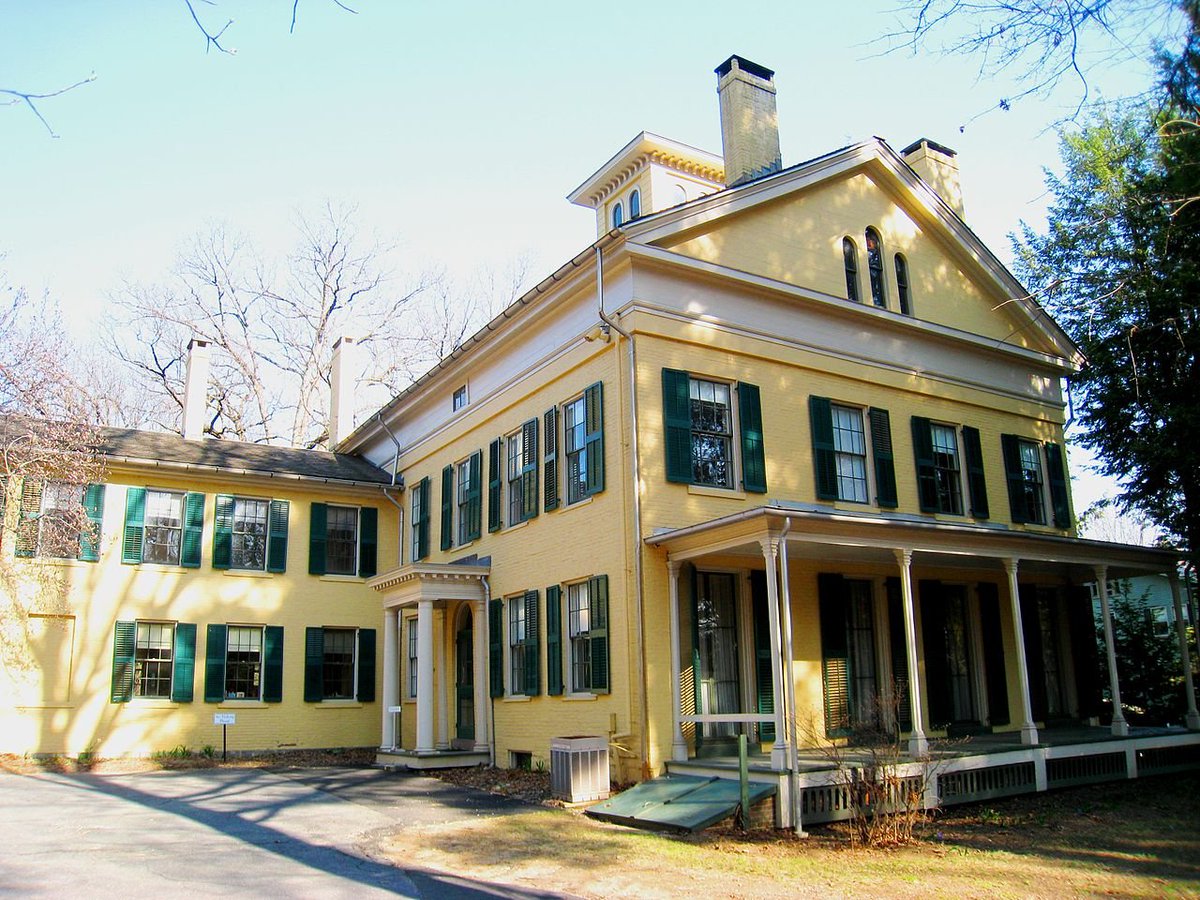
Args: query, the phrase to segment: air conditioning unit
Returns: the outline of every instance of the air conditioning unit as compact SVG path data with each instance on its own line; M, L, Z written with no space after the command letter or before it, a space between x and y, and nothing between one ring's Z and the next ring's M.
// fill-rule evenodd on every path
M610 794L610 781L608 739L603 736L571 736L551 738L550 764L552 793L555 797L572 803L587 802L606 799Z

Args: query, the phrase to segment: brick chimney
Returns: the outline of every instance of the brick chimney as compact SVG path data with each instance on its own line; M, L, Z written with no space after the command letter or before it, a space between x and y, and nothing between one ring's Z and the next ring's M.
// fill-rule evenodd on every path
M726 185L732 187L782 169L776 107L776 91L773 81L773 71L735 55L717 67L719 98Z
M331 363L330 380L331 391L328 428L328 450L334 450L353 430L355 384L359 373L359 360L358 345L353 337L343 336L334 345Z
M189 341L185 380L182 425L182 434L185 439L198 441L202 437L207 414L207 387L209 379L211 348L208 341L195 338Z
M955 151L926 138L921 138L900 152L908 164L960 217L964 217L964 206Z

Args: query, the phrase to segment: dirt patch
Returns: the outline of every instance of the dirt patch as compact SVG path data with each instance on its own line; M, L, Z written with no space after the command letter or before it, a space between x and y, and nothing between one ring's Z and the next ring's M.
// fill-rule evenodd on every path
M266 752L234 756L223 762L218 754L210 756L180 748L146 757L99 758L84 754L76 757L60 756L22 756L0 753L0 771L25 775L46 772L68 773L123 774L160 770L227 768L262 768L363 767L373 765L377 751L372 748L356 748L325 750L299 750Z
M476 767L434 770L427 773L441 780L455 785L522 800L530 803L552 805L563 805L552 799L549 772L530 771L517 769L501 769L494 767Z

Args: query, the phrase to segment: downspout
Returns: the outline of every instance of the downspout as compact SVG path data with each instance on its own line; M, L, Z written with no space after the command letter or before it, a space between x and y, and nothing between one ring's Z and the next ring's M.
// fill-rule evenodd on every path
M492 695L489 683L488 688L488 728L491 738L489 745L489 765L494 768L496 764L496 754L495 705L495 699ZM483 616L484 624L485 646L490 648L491 644L490 625L490 617L489 613L491 598L490 584L486 575L480 578L484 591L484 605ZM490 679L490 665L487 669L487 675Z
M376 419L378 423L388 435L395 446L395 451L391 471L392 486L396 486L398 463L401 447L400 443L392 431L385 422L381 412L376 414Z
M646 662L643 606L644 602L640 502L640 474L638 444L637 372L635 343L632 335L606 314L604 307L603 252L598 245L595 249L598 314L602 322L627 341L629 350L631 437L632 510L635 523L633 541L635 580L635 598L634 611L636 619L637 654L637 669L640 674L641 751L643 775L648 776L650 758L649 741L648 676Z
M780 592L787 672L784 687L785 720L788 724L790 751L789 791L792 810L792 822L795 833L799 836L805 836L801 819L801 800L799 784L798 743L798 715L796 707L792 626L787 547L787 537L791 529L792 521L787 517L780 535Z

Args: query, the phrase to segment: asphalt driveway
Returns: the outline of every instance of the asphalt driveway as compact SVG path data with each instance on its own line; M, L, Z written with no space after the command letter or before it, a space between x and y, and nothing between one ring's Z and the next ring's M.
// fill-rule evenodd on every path
M478 882L443 873L395 867L374 852L379 839L397 828L484 816L501 816L528 808L515 801L463 790L430 778L365 769L213 769L151 772L112 776L77 774L0 775L0 896L127 898L176 896L341 897L401 896L425 898L490 897L530 898L563 896Z

